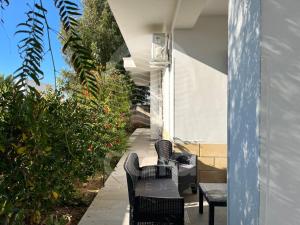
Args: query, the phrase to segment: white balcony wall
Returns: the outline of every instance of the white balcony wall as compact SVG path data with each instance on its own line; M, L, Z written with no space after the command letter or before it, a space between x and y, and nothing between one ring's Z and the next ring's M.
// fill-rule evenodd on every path
M184 141L189 141L213 144L227 144L227 16L200 16L195 26L191 29L176 29L174 32L174 44L173 57L174 75L175 121L175 132L174 136Z
M260 184L261 198L260 225L296 225L300 223L300 197L299 193L300 183L300 178L299 174L300 168L300 74L300 1L296 0L264 0L262 3L262 32L261 36L262 42L262 70L261 74L262 78L261 129L261 153Z
M170 68L168 67L164 69L162 73L162 96L163 102L162 100L163 106L163 137L166 139L172 139L171 125L173 121L172 122L171 109L172 100L171 91L172 88L171 83L171 77Z
M158 139L161 137L162 133L163 122L162 117L163 112L161 111L163 110L162 103L162 74L161 70L157 70L155 71L151 71L150 74L150 121L151 135L151 139Z

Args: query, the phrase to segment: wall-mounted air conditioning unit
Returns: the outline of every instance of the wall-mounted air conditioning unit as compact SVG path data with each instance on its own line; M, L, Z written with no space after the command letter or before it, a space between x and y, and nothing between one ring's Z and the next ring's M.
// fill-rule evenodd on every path
M169 48L170 50L170 39L168 34L166 33L154 33L153 35L151 57L150 65L153 67L165 67L169 65L170 63Z

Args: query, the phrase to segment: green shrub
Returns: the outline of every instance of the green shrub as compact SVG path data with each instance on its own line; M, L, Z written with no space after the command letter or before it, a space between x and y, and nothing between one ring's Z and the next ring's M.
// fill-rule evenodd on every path
M55 92L51 91L41 94L33 90L23 93L16 90L10 78L0 81L0 196L0 224L40 224L50 208L61 202L70 200L74 192L74 183L78 181L84 181L98 171L105 171L105 159L114 152L121 152L125 150L127 138L126 129L129 113L129 88L124 84L122 75L113 74L107 77L101 82L102 91L97 106L93 105L89 99L78 98L74 96L65 97L61 91Z

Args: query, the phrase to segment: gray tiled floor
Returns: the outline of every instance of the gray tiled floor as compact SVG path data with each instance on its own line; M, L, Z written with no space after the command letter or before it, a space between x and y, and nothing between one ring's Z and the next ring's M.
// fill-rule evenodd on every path
M204 203L204 211L202 215L198 213L198 195L193 195L187 191L184 195L185 201L185 224L188 225L208 225L208 208L207 203ZM226 207L216 207L215 210L215 225L226 225L227 212Z
M106 182L104 188L100 190L93 202L78 225L129 225L127 185L125 173L123 168L123 164L129 152L136 152L139 156L141 165L146 165L155 164L157 160L157 156L153 144L150 140L149 129L137 129L130 138L130 147L127 153L122 158ZM185 202L185 225L208 225L208 212L207 206L205 206L203 215L198 214L198 196L192 194L188 191L184 192ZM222 207L220 208L216 208L215 215L215 225L226 225L226 208Z

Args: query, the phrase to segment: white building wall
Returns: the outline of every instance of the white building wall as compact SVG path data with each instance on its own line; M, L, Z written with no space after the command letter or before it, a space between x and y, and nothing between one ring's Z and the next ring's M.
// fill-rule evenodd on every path
M260 225L296 225L300 224L300 177L299 173L300 169L300 11L300 0L264 0L262 3L262 70L261 74L262 78L261 132L261 153L260 184L261 198L260 213Z
M169 128L170 138L173 139L175 135L175 117L174 119L175 113L175 105L174 100L175 102L175 95L174 97L175 91L174 84L175 80L174 71L175 71L175 67L174 63L171 63L169 70L169 118L170 124Z
M227 16L203 16L198 19L198 21L193 29L176 29L174 32L174 42L173 59L174 69L173 74L174 78L175 118L174 136L184 141L189 141L213 144L227 144Z
M158 139L161 137L163 124L162 117L163 112L161 111L163 110L162 103L162 74L161 70L156 70L158 71L151 71L150 74L150 123L151 135L151 139Z
M171 112L171 104L172 104L171 100L170 89L171 89L170 76L171 76L169 67L168 67L162 71L162 92L163 116L163 138L166 139L172 139L171 132L171 125L172 121L171 120L172 118L170 114Z

